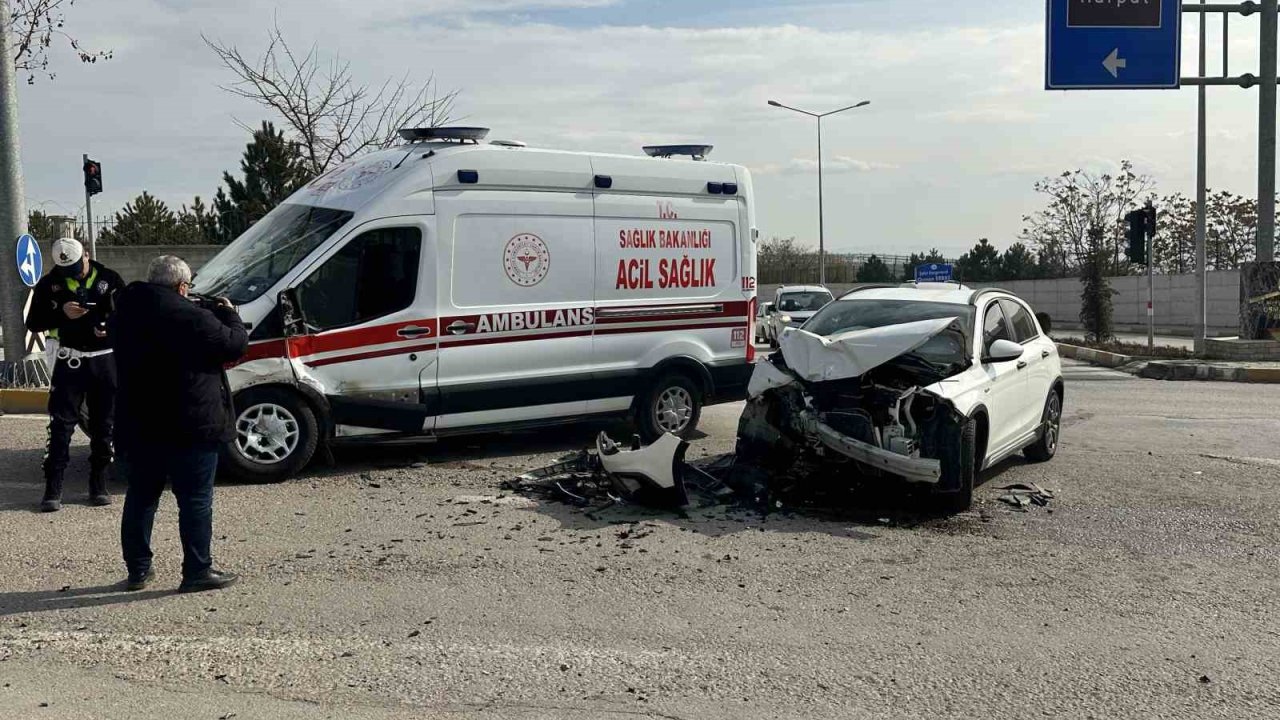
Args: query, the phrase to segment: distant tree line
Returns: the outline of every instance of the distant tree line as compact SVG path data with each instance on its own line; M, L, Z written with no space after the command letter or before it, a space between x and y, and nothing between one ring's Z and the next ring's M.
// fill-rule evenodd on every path
M1146 273L1146 265L1130 263L1125 254L1127 242L1126 214L1151 202L1158 211L1158 231L1153 243L1156 273L1190 273L1196 271L1195 234L1196 201L1180 193L1160 197L1152 177L1136 173L1131 162L1123 160L1117 173L1096 173L1080 169L1036 182L1035 189L1045 200L1044 208L1023 218L1023 228L1017 240L1001 251L985 237L958 258L946 258L937 249L911 254L906 260L879 255L861 256L828 253L827 280L831 283L912 281L919 264L953 262L957 279L967 282L990 282L1079 276L1085 272L1098 277ZM1225 191L1209 191L1206 203L1206 269L1213 270L1233 269L1254 259L1257 228L1257 200ZM817 250L800 244L796 238L773 238L760 245L758 275L761 283L817 282Z

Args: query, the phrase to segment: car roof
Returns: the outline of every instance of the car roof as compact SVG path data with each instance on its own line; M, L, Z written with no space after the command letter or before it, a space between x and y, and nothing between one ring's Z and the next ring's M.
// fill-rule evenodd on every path
M947 283L926 283L916 284L912 283L901 286L884 286L855 289L843 295L840 299L854 298L872 300L899 300L964 305L974 305L975 290L966 286Z
M787 285L779 288L777 292L782 293L811 292L818 292L830 294L830 290L822 286L814 285Z

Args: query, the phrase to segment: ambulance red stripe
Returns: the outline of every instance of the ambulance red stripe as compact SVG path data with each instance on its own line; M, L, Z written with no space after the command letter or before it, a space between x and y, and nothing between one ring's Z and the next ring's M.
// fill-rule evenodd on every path
M749 323L749 302L724 303L724 309L703 314L647 315L596 319L596 324L570 328L531 328L536 331L527 335L486 337L482 335L443 336L442 348L461 347L599 335L648 333L729 328L737 328ZM430 328L436 339L413 346L401 346L307 361L308 366L319 367L432 349L440 343L438 328L456 322L477 323L481 315L444 317L440 320L422 319L290 339L291 356L304 358L313 355L394 343L407 340L396 332L409 325ZM285 356L286 344L282 338L251 343L245 356L230 367L256 360ZM647 323L651 322L667 323L657 327L609 327L609 325ZM618 308L629 310L649 310L660 311L681 306L666 305L647 308ZM734 320L714 323L705 322L723 317Z

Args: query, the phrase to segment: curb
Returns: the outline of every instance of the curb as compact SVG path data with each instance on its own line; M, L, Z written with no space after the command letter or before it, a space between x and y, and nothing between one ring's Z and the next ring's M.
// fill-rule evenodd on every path
M1075 359L1110 368L1118 368L1136 361L1135 357L1077 346L1060 343L1056 343L1060 356Z
M49 392L45 390L0 389L0 412L18 414L47 414Z
M1060 356L1124 371L1148 379L1176 381L1209 381L1266 384L1280 384L1280 368L1253 368L1233 366L1228 364L1217 364L1172 360L1150 360L1060 343L1056 343Z
M1182 381L1211 381L1245 383L1268 384L1280 383L1280 368L1253 368L1235 367L1228 365L1210 365L1169 361L1151 361L1139 373L1140 377L1152 379Z

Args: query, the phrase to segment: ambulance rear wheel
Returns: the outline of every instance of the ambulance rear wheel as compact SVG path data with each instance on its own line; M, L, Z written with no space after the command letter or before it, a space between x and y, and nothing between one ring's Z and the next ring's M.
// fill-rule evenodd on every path
M686 438L696 430L703 403L702 391L698 383L687 375L680 373L669 373L660 377L642 398L638 413L638 424L642 439L651 443L667 433Z
M278 388L260 388L247 391L236 396L234 403L234 438L223 447L223 459L229 474L240 480L264 483L282 482L302 470L315 454L319 441L319 426L314 412L308 403L295 392Z

